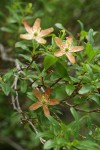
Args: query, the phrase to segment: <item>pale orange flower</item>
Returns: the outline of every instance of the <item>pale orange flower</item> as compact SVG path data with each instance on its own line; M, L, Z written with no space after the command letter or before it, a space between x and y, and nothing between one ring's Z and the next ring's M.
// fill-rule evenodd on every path
M41 20L38 18L37 18L34 23L32 27L30 27L30 26L26 20L23 20L23 23L27 32L29 33L25 34L20 34L20 38L22 38L28 40L35 40L39 43L44 44L46 43L46 41L43 37L51 33L51 31L52 33L54 29L52 28L50 28L43 30L42 31L40 26Z
M49 96L50 98L51 89L49 88L48 87L44 93L39 92L37 89L33 90L33 92L35 96L39 101L33 104L28 108L31 110L35 110L41 107L43 107L43 110L46 117L48 117L50 114L50 112L48 108L48 105L56 105L60 103L59 100L55 99L50 99Z
M71 36L69 36L66 41L67 42L62 42L60 38L56 37L55 39L57 46L61 49L53 54L57 57L59 57L65 54L68 58L71 63L74 64L75 62L75 57L70 53L75 52L82 51L83 50L83 46L74 46L72 45L73 37Z

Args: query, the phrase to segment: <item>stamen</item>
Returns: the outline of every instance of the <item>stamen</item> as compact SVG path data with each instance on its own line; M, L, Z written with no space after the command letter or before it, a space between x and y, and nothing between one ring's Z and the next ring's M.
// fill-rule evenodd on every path
M42 104L45 105L47 104L47 100L43 94L42 99Z

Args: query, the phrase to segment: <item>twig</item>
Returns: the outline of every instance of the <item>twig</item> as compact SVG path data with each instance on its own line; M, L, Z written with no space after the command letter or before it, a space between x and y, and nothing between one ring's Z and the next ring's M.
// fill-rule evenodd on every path
M78 111L88 113L90 113L95 112L100 113L100 108L95 109L91 110L84 110L77 108L73 107Z
M50 87L52 87L59 82L62 78L60 78L56 80Z
M67 102L64 101L64 105L65 104L70 107L74 107L74 109L81 112L90 113L95 112L100 113L100 108L95 109L91 110L84 110L77 107L77 105L72 105Z
M32 57L32 60L28 66L27 65L27 69L30 68L30 67L32 64L34 60Z

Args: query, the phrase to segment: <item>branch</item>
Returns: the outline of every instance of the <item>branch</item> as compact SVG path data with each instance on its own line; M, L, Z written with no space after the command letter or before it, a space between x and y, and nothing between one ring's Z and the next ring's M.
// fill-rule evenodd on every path
M69 103L64 101L64 105L65 104L69 107L74 107L74 109L81 112L90 113L95 112L100 113L100 108L89 110L84 110L77 107L77 103L76 105L69 104Z
M60 78L56 80L50 87L52 87L58 83L62 78Z
M34 60L32 56L32 61L30 63L27 67L28 70L32 64Z

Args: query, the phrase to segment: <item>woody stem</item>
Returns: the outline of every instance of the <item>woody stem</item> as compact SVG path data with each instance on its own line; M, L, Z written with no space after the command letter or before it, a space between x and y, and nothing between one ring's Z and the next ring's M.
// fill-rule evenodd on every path
M62 78L60 78L56 80L50 87L52 87L58 83Z

